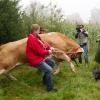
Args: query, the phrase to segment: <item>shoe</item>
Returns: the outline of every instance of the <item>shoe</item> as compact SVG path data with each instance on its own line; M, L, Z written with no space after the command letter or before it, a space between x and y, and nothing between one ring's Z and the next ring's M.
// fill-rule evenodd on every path
M50 92L55 92L59 91L55 88L52 89L46 91Z

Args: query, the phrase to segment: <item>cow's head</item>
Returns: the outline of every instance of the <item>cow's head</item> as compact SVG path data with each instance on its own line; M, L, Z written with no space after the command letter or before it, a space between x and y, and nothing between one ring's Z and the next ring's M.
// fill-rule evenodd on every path
M74 49L73 49L69 52L68 56L73 60L83 53L84 52L83 48L79 47Z

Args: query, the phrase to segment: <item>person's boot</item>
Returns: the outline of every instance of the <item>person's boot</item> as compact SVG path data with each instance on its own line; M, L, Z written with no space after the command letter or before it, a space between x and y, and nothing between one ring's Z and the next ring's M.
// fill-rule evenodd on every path
M49 92L55 92L59 91L55 88L54 88L50 90L46 90Z
M49 92L53 91L56 92L58 90L55 88L54 87L51 76L47 76L45 77L46 79L46 84L48 93Z
M42 79L44 85L46 85L46 75L44 75L43 77L43 81Z

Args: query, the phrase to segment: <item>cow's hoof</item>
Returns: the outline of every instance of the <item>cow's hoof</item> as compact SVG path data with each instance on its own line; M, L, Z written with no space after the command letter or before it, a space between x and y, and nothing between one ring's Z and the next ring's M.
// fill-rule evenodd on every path
M11 75L6 75L9 80L11 80L16 81L17 79L17 78Z
M76 70L74 69L73 68L72 72L76 73Z

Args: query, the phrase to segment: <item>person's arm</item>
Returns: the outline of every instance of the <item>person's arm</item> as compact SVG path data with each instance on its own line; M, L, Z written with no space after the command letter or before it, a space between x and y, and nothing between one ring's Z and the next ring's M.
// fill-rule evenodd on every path
M86 31L82 33L87 37L88 37L88 32Z
M45 43L46 47L47 45L46 50L51 50L51 51L55 50L55 48L51 46L45 41L42 42Z
M75 35L76 40L78 38L78 34L80 33L76 32Z
M51 46L45 41L42 42L46 45L46 50L50 50Z
M50 51L49 50L45 50L39 42L38 40L32 37L30 37L29 41L29 45L32 50L39 55L43 56L44 55L48 55Z
M88 37L88 32L83 29L80 29L81 32L87 37Z

